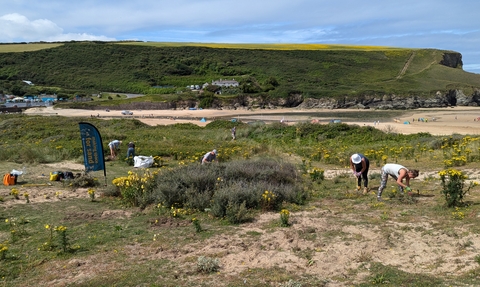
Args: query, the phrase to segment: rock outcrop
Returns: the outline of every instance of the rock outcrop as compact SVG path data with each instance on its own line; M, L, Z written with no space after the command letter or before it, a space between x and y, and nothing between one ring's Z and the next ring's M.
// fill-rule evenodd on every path
M443 59L444 60L440 61L440 64L450 67L455 68L462 68L463 66L462 56L461 53L455 52L445 52L443 55Z

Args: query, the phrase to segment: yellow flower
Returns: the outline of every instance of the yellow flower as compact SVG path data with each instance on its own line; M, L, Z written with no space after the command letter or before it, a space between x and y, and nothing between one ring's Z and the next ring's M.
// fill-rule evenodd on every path
M63 232L67 230L67 227L63 226L59 226L54 229L57 231Z

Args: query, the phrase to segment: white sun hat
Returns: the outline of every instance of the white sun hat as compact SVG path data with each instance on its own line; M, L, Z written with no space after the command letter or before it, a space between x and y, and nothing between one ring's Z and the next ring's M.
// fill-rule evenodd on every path
M355 164L359 164L361 161L361 156L358 154L353 154L351 157L352 162Z

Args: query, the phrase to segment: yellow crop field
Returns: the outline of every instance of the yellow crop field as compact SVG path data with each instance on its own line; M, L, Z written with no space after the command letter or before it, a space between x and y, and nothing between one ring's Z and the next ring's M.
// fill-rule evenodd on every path
M251 43L247 44L241 43L204 43L182 42L145 42L133 41L131 42L116 42L117 44L128 45L137 45L159 47L183 47L187 46L194 47L203 47L225 49L252 49L275 50L361 50L365 51L382 50L394 50L403 49L396 47L378 46L356 45L324 44L312 44L278 43L265 44ZM64 44L60 43L27 43L25 44L6 44L0 45L0 53L13 52L25 52L53 48Z
M52 48L57 47L62 45L64 44L58 43L28 43L26 44L4 44L0 45L0 53L17 52L22 52L35 51L39 50Z
M121 42L118 44L129 45L139 45L159 47L183 47L187 46L216 48L233 49L256 49L279 50L362 50L366 51L373 50L389 50L402 49L397 47L377 46L350 45L328 44L305 44L283 43L263 44L259 44L251 43L253 44L219 43L212 43L172 42Z

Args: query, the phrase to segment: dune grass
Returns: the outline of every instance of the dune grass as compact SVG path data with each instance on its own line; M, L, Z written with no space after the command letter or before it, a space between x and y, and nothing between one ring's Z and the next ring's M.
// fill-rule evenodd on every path
M86 286L131 286L144 284L154 286L258 286L263 285L296 286L324 286L329 282L348 285L369 286L373 284L431 286L473 284L480 271L475 262L478 251L476 218L480 212L478 186L466 195L465 204L454 208L446 208L438 175L438 170L449 167L469 171L472 180L479 180L474 171L478 166L478 137L464 136L438 137L427 134L401 135L358 126L301 124L294 126L276 124L259 126L240 124L237 128L237 141L230 141L229 130L234 123L227 121L214 121L204 128L186 124L153 128L131 119L110 120L88 119L100 129L105 145L109 139L135 140L138 154L154 155L162 159L161 167L151 169L158 172L157 184L162 184L162 195L137 207L122 199L110 181L140 171L133 168L123 159L107 162L108 186L95 186L97 197L92 202L83 189L84 197L39 203L32 197L29 204L21 194L29 190L20 187L20 198L15 200L10 187L1 186L0 235L0 277L4 286L59 285ZM43 164L67 160L81 162L81 146L76 118L3 115L0 122L1 140L0 165L3 170L11 170L12 164L46 168ZM431 175L411 181L415 194L411 197L399 194L390 183L384 194L385 202L377 203L373 193L380 183L378 170L386 162L398 162ZM226 273L224 263L232 252L239 257L250 249L259 254L289 252L292 268L281 266L256 266L229 261L238 265L239 271ZM348 157L354 152L362 152L371 158L370 195L364 196L354 190L356 184L348 169ZM427 262L404 258L400 254L410 237L417 238L416 244L454 246L444 254L460 260L442 261L439 255ZM329 276L320 272L329 253L341 246L367 246L357 254L350 252L342 254L356 263L342 273ZM307 197L274 202L269 192L285 186L294 182ZM212 148L218 148L220 164L206 167L207 172L201 172L198 160L201 155ZM373 246L383 254L390 248L403 260L403 266L383 262L368 246ZM247 180L256 176L255 183L265 180L279 179L279 185L256 187ZM289 225L281 224L280 210L289 210ZM186 201L173 201L173 191L190 196ZM328 170L346 171L327 178L319 175ZM203 195L212 188L222 193L212 199ZM443 264L452 264L452 274L438 271ZM73 192L66 186L55 184L55 188L63 188L63 192ZM287 237L287 244L274 241L278 237ZM29 183L41 183L42 179L30 177ZM258 159L268 159L269 165L263 164ZM269 173L278 164L278 173ZM241 182L234 182L233 178L242 178ZM256 168L248 168L250 162Z

